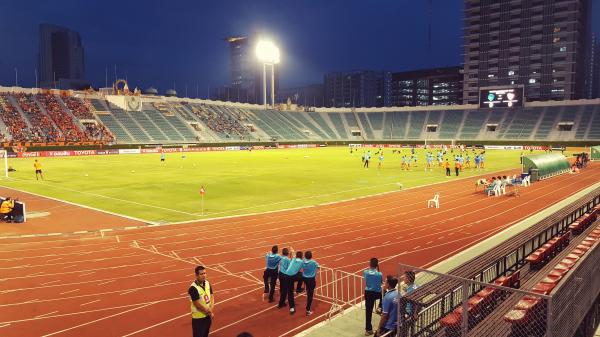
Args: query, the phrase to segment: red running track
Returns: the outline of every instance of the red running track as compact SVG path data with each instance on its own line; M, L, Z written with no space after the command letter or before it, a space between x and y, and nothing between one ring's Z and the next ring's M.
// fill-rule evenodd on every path
M114 232L103 237L97 234L5 239L0 241L0 336L188 336L192 334L187 289L193 279L193 268L197 260L209 267L208 277L215 289L216 315L210 336L234 336L245 329L257 336L290 336L324 319L330 307L329 303L317 300L313 306L315 314L310 317L303 316L304 296L297 300L298 315L290 316L288 312L263 301L261 279L265 252L274 244L293 247L298 250L312 250L315 258L322 265L351 272L362 270L371 256L378 256L384 273L394 273L397 263L428 267L485 239L600 180L600 165L594 165L576 176L564 175L521 189L521 197L487 197L473 192L472 179L460 180L367 198L315 207L233 218ZM441 192L441 209L426 209L426 201L436 192Z

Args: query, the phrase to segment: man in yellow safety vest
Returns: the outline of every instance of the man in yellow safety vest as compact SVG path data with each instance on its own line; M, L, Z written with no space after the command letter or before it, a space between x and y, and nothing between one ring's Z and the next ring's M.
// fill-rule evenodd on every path
M204 266L197 266L195 269L196 280L191 285L188 291L190 298L192 318L193 337L208 337L210 327L214 316L214 299L213 290L206 278L206 270Z

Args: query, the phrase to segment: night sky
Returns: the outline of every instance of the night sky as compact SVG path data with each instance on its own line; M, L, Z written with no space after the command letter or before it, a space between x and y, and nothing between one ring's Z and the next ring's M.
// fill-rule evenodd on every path
M321 82L326 71L365 69L398 71L460 64L462 60L462 0L432 0L431 11L426 0L226 0L216 1L184 0L113 1L71 0L0 0L0 85L13 86L15 78L14 67L18 68L20 86L34 87L38 47L38 24L47 23L65 26L80 33L85 50L86 62L86 76L95 87L104 86L106 67L112 83L116 64L118 78L127 78L131 87L145 88L152 85L162 92L175 84L180 96L184 95L187 82L189 97L195 97L198 84L200 97L206 97L208 86L228 85L228 47L223 38L233 35L247 35L257 31L270 36L282 50L281 76L282 88ZM593 30L600 33L600 0L593 0ZM427 42L431 23L431 45Z

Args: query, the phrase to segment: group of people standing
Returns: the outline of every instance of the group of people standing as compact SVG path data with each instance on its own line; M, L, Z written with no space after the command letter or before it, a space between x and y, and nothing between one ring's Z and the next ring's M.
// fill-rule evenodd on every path
M280 286L280 295L278 308L282 308L289 304L289 314L295 314L294 287L297 294L304 292L301 284L306 284L306 293L307 297L306 310L306 315L309 316L314 313L311 309L316 283L316 274L320 266L314 259L310 250L303 253L302 251L294 252L293 248L283 248L280 256L278 253L278 246L276 245L265 255L266 263L266 268L263 275L265 289L263 294L268 295L269 303L274 302L274 293L277 280L279 280Z
M365 320L365 336L375 335L376 336L381 336L391 331L394 336L398 328L398 306L399 290L404 294L409 294L419 287L415 282L416 274L412 271L406 271L403 276L404 278L401 289L398 289L399 280L392 275L388 275L383 280L383 275L379 270L377 258L370 258L369 268L363 271L363 275L365 282L365 290L364 295L366 311ZM381 319L377 328L374 332L372 324L372 316L376 301L380 301L375 312L381 315ZM403 314L408 318L412 317L414 312L412 304L407 303L403 310Z

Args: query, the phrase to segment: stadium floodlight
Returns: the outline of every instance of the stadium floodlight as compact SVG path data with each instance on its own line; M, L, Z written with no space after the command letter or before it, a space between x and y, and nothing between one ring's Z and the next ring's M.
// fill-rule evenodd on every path
M271 65L271 98L272 106L274 109L275 103L274 90L275 82L274 75L275 69L275 65L280 62L280 52L278 47L271 41L266 40L262 40L257 43L256 48L256 55L259 61L263 63L263 100L266 111L267 107L266 80L266 69L267 65Z
M256 53L257 57L262 63L269 64L278 64L280 61L280 52L278 47L271 41L266 40L262 40L257 43L256 49Z

